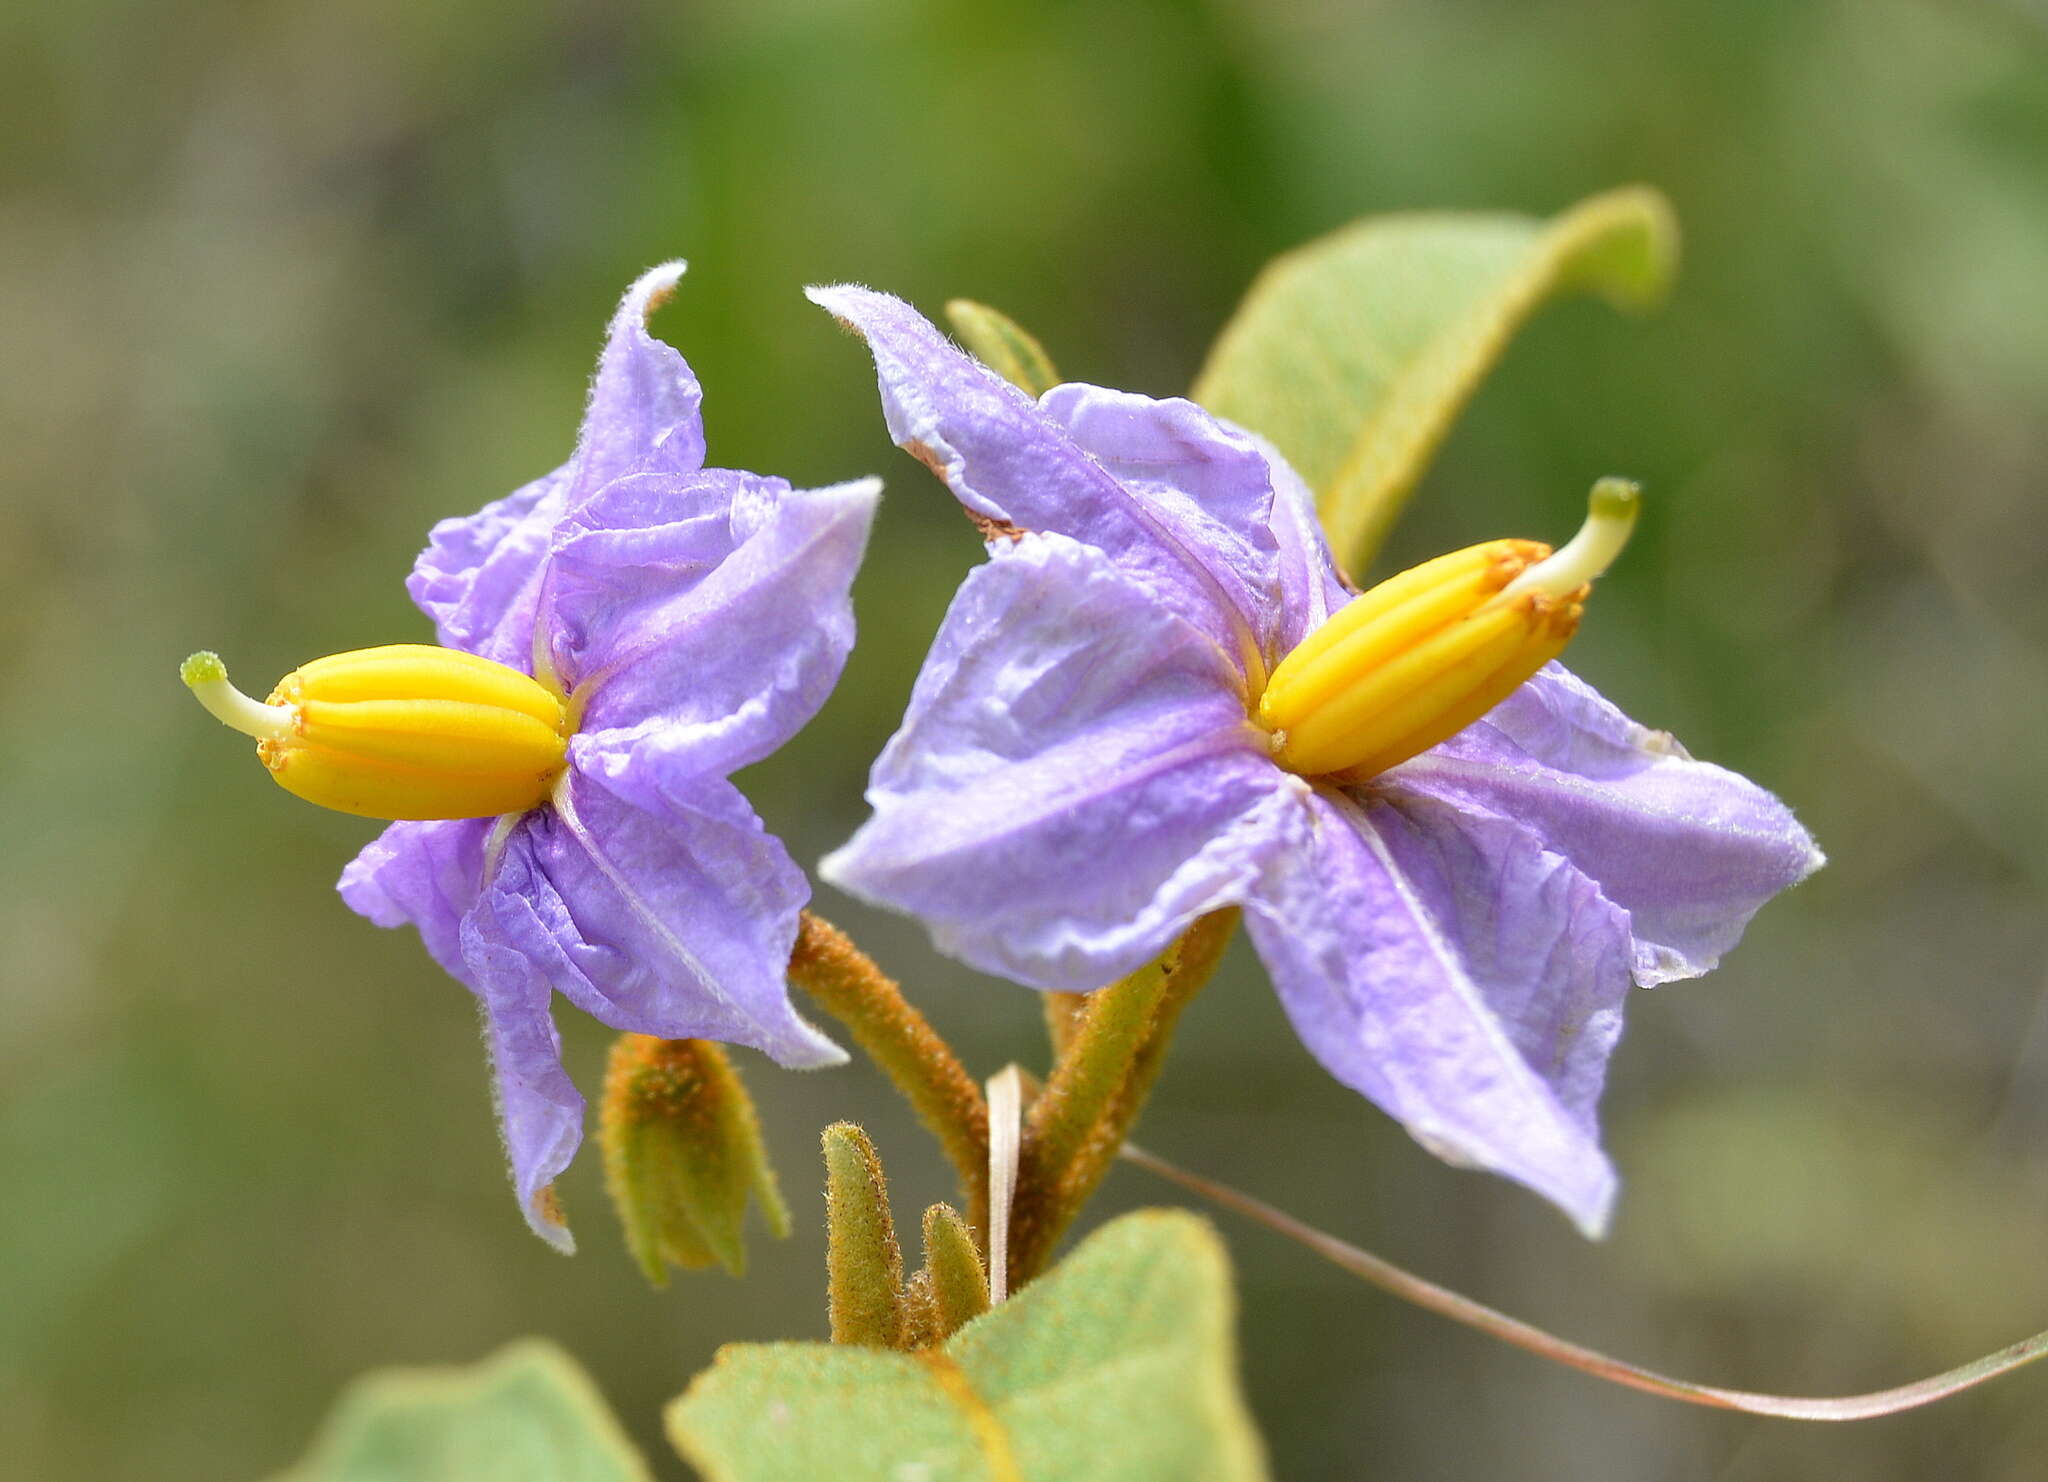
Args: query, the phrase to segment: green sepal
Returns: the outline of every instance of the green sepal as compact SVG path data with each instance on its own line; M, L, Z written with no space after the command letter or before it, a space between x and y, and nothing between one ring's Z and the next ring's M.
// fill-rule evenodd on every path
M1262 1449L1236 1382L1231 1284L1223 1245L1204 1220L1182 1211L1141 1211L1102 1227L1042 1280L964 1327L943 1346L913 1354L802 1343L727 1346L666 1413L668 1433L682 1455L710 1482L898 1482L907 1477L962 1482L1259 1482L1267 1476Z
M301 1463L271 1482L565 1482L651 1482L651 1474L587 1376L569 1356L547 1341L531 1339L511 1345L473 1366L384 1369L359 1378L342 1394Z
M928 1207L923 1217L922 1234L925 1257L924 1275L930 1283L933 1341L943 1341L968 1322L988 1310L990 1293L988 1276L973 1233L959 1213L944 1203Z
M972 300L954 298L944 308L957 337L975 357L1035 398L1062 381L1050 358L1038 340L1001 312Z
M698 1270L718 1263L736 1277L745 1272L744 1218L750 1196L758 1200L768 1229L779 1239L790 1234L790 1218L765 1150L753 1104L725 1052L713 1042L626 1034L614 1043L600 1113L600 1138L608 1187L636 1261L654 1286L666 1285L668 1265Z
M1458 413L1524 321L1547 300L1570 293L1595 293L1626 309L1648 308L1660 300L1675 273L1678 237L1673 209L1657 191L1636 186L1596 196L1549 220L1506 213L1415 212L1368 218L1279 257L1260 274L1214 345L1192 394L1203 406L1272 440L1316 494L1324 527L1340 563L1356 574L1369 564Z
M833 1343L897 1348L904 1343L903 1264L889 1208L886 1179L872 1143L858 1126L842 1122L826 1128L822 1138L827 1177L828 1297Z

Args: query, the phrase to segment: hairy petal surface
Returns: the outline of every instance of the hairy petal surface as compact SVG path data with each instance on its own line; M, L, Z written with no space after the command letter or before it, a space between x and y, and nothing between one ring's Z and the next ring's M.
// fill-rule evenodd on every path
M1267 524L1272 494L1267 466L1248 436L1184 401L1162 402L1086 386L1056 387L1037 403L961 350L903 301L858 286L809 289L810 298L864 335L875 358L887 422L895 440L934 469L973 516L1001 527L1066 535L1100 549L1240 664L1263 649L1278 559Z
M903 726L877 763L868 794L875 815L820 871L851 894L922 917L942 949L986 970L1044 988L1087 990L1138 967L1199 914L1241 899L1282 837L1276 821L1306 788L1272 765L1213 646L1098 550L1058 536L1038 535L998 549L962 586L929 655Z
M575 1245L550 1196L551 1183L570 1165L583 1137L584 1101L563 1068L560 1038L552 1016L549 965L554 952L554 934L536 903L518 895L488 888L461 925L461 950L481 1002L500 1126L521 1211L534 1233L567 1254Z
M687 265L676 260L647 271L629 287L613 317L594 377L572 462L575 474L567 493L566 508L572 511L607 482L629 473L654 470L686 473L702 466L705 452L701 416L701 387L681 353L649 334L648 320L672 295Z
M460 922L475 903L482 875L485 843L494 821L490 819L391 823L344 868L337 887L347 905L382 928L414 924L434 961L467 986L476 987L464 967L460 944Z
M704 452L697 380L679 353L647 332L647 317L671 295L685 265L677 261L648 271L628 290L611 323L590 392L575 452L563 466L471 516L440 521L407 582L415 603L435 622L439 641L525 670L530 665L532 625L540 580L555 524L609 481L634 472L690 472L701 466Z
M1553 663L1475 726L1379 779L1388 792L1427 797L1517 820L1573 861L1633 920L1635 978L1646 986L1699 975L1715 966L1766 900L1810 875L1825 860L1811 836L1775 796L1736 773L1691 758L1671 736L1636 724L1569 671Z
M785 973L807 887L802 875L734 787L720 779L697 779L688 794L650 785L634 804L572 770L552 806L535 812L514 832L471 920L486 940L516 950L577 1006L612 1028L670 1038L707 1038L756 1048L787 1067L805 1068L841 1062L844 1053L798 1016L789 1002Z
M1429 1149L1450 1161L1487 1169L1524 1183L1558 1204L1590 1235L1603 1230L1617 1183L1599 1144L1595 1108L1629 984L1628 918L1567 861L1510 823L1426 799L1393 799L1320 790L1309 805L1312 839L1276 858L1247 908L1247 926L1299 1035L1333 1076L1380 1104Z
M616 481L565 520L556 538L544 614L557 671L586 701L581 732L572 743L579 765L600 776L617 778L628 761L690 775L721 776L772 753L816 713L838 679L855 636L850 592L879 496L874 479L816 491L794 491L783 481L722 469L687 475L638 475Z

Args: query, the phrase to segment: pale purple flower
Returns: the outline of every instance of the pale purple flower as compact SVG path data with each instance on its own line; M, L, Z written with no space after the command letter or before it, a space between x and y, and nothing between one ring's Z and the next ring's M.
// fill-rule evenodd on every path
M1263 674L1349 597L1318 528L1307 489L1274 450L1191 404L1066 383L1034 401L962 353L900 300L846 285L811 295L868 339L893 437L930 465L990 534L990 560L962 585L924 666L903 725L873 770L873 817L820 871L851 894L924 919L941 948L980 968L1044 989L1087 990L1138 968L1201 914L1236 903L1298 1034L1331 1074L1376 1102L1439 1156L1518 1179L1558 1203L1590 1234L1603 1229L1617 1184L1594 1115L1627 988L1699 975L1715 965L1763 902L1823 862L1811 838L1774 796L1635 723L1554 663L1454 739L1360 785L1336 786L1283 771L1249 712Z
M431 955L480 999L515 1192L534 1231L564 1250L573 1246L548 1193L582 1139L584 1101L564 1070L550 1003L555 991L611 1027L670 1038L700 1037L750 1046L793 1068L839 1063L845 1054L793 1010L784 977L808 883L728 777L779 748L818 708L834 685L854 637L849 593L878 495L874 480L808 492L751 472L705 468L698 383L680 354L648 334L647 320L683 272L680 262L649 271L629 289L610 327L574 454L562 467L469 517L437 524L408 584L445 643L554 680L581 715L550 802L517 817L393 823L345 869L339 887L349 905L382 926L416 925Z

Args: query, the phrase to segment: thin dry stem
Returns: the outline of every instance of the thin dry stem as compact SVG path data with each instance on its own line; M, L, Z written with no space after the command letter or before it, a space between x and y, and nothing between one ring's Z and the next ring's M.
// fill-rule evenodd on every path
M1301 1244L1330 1262L1393 1295L1514 1346L1615 1384L1688 1404L1790 1419L1842 1422L1874 1418L1924 1406L2048 1356L2048 1331L1950 1370L1892 1389L1844 1397L1797 1397L1723 1388L1669 1377L1570 1342L1429 1281L1341 1239L1314 1228L1244 1192L1183 1169L1128 1143L1121 1150L1123 1158Z

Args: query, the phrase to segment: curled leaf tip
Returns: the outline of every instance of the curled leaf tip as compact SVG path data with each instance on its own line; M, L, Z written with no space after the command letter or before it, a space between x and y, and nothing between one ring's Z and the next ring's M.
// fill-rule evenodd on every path
M1675 209L1665 193L1651 186L1639 184L1620 187L1586 199L1558 218L1554 228L1584 253L1580 265L1586 286L1622 308L1653 309L1667 297L1678 271L1682 237ZM1560 281L1563 286L1571 277L1567 273Z

